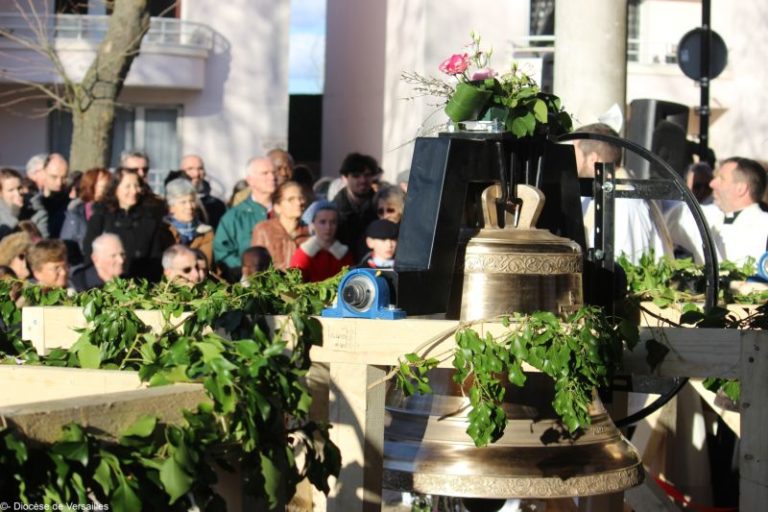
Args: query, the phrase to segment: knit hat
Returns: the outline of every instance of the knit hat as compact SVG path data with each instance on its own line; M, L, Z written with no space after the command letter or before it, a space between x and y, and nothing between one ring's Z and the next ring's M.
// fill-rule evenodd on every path
M304 212L302 216L302 220L305 224L309 225L313 222L316 215L318 211L323 210L330 210L339 211L334 202L328 201L329 200L320 199L310 204Z
M174 203L180 198L192 195L196 197L197 196L197 192L194 186L187 178L178 178L171 181L166 184L166 200L169 205Z
M8 234L0 242L0 265L9 265L14 258L20 254L25 253L32 243L30 235L24 231Z
M366 237L370 238L387 240L392 239L397 240L399 233L399 225L385 219L378 219L369 224L366 230Z

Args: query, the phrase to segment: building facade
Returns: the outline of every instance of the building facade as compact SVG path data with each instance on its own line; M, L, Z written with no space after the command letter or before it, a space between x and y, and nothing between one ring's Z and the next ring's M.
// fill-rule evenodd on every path
M231 0L225 3L210 0L152 1L157 16L131 69L122 94L114 138L114 154L131 147L148 151L159 183L167 171L176 167L181 154L196 153L204 157L215 193L224 198L243 175L246 159L277 146L289 149L289 47L291 0ZM493 63L498 70L517 58L537 76L546 66L545 54L555 52L554 15L558 4L575 0L327 0L325 82L322 104L322 174L335 176L343 156L356 150L378 157L389 180L410 165L415 137L440 131L447 119L434 98L414 98L413 89L400 78L406 70L439 77L438 64L451 54L461 51L473 30L482 35L484 46L494 48ZM768 158L764 149L768 131L768 104L765 100L768 11L757 1L712 0L712 28L724 38L729 50L728 67L711 85L710 145L720 157L736 154L761 159ZM627 4L626 59L616 64L626 68L625 104L640 97L683 103L691 108L689 134L694 137L699 128L695 112L700 92L696 82L685 77L676 63L676 47L682 35L701 24L700 0L621 0ZM0 110L0 165L22 168L32 154L51 151L67 152L70 134L67 114L50 112L53 105L47 97L16 104L14 100L15 83L0 74L0 103L14 103ZM78 11L55 15L67 1L35 0L44 25L69 74L76 80L89 65L108 20L102 0L92 0ZM43 58L9 41L0 39L0 67L31 81L54 84L60 79ZM577 64L567 77L569 88L561 95L566 109L579 110L577 124L594 122L601 112L577 109L579 94L587 95L607 77L581 72ZM23 33L30 28L16 7L28 2L10 0L0 3L0 25ZM589 7L572 21L589 38L603 32L590 15L590 5L597 8L606 0L577 0ZM567 57L577 63L606 57L600 50L584 55L573 52Z
M145 150L151 158L153 186L159 185L167 171L178 167L180 155L191 153L198 154L205 160L214 193L227 198L234 183L244 176L245 163L251 157L277 146L286 147L288 128L288 46L290 11L290 0L230 0L223 9L221 2L207 1L151 2L157 14L164 13L165 17L153 17L150 30L143 40L141 53L134 61L122 91L113 141L113 166L121 150L136 148ZM80 79L87 68L106 29L108 18L102 0L93 0L77 14L62 9L62 3L38 0L36 14L27 8L22 15L18 6L28 6L26 2L10 0L0 3L0 25L26 37L34 36L28 20L37 19L72 79ZM0 165L23 169L27 159L35 153L58 151L68 154L72 128L68 114L52 110L50 98L40 98L0 108ZM10 41L0 39L0 67L9 70L0 79L0 104L10 98L18 88L17 78L54 85L62 80L45 58Z

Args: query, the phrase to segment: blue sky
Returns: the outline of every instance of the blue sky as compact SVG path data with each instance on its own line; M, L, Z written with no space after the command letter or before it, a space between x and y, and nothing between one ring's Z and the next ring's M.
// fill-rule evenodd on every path
M291 25L289 67L289 94L321 94L323 87L325 41L325 28L326 0L292 0L291 11Z

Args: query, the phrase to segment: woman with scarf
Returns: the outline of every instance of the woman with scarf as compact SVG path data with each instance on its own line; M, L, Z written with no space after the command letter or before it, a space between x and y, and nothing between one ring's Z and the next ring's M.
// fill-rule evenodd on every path
M212 258L214 231L212 227L200 221L199 206L196 189L192 183L186 178L178 178L169 182L166 186L166 200L168 205L169 213L164 219L176 243L184 245L192 249L199 249L205 256L210 265Z

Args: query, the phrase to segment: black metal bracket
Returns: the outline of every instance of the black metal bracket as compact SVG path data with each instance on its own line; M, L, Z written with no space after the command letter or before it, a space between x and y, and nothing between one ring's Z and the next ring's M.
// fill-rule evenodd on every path
M613 180L614 186L611 194L611 198L676 199L684 201L692 213L702 239L705 268L706 289L705 294L705 305L708 309L716 306L718 293L718 262L712 237L699 204L683 180L672 167L659 157L640 145L620 137L594 133L575 132L558 137L558 142L582 140L595 140L610 143L632 152L651 163L654 168L660 170L663 177L652 179L620 179ZM607 233L603 225L605 237ZM625 188L621 185L630 185ZM596 209L598 203L596 198Z

